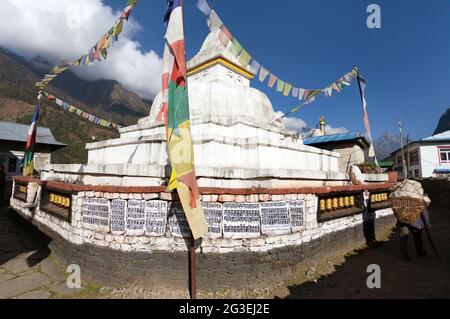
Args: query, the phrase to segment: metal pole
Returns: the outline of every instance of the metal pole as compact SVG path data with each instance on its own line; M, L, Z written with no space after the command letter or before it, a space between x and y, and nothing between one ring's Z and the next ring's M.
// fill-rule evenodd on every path
M412 175L410 176L410 153L409 152L410 138L409 134L407 134L407 138L406 155L407 171L408 177L412 177Z
M191 234L189 252L189 276L190 280L189 284L190 294L191 299L193 300L197 299L196 278L196 261L195 244L195 240L192 234L191 232Z
M398 123L400 131L400 139L401 147L402 159L403 173L404 179L407 179L408 177L406 163L404 149L403 138L403 134L401 118L399 116L398 121Z

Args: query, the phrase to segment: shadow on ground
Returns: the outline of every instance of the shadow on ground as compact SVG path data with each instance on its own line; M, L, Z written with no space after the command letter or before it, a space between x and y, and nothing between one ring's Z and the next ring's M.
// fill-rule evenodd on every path
M426 249L429 254L424 258L418 257L415 252L412 238L409 238L408 249L412 258L411 262L407 263L401 260L398 235L394 233L388 241L382 243L377 247L360 250L352 256L347 257L345 263L336 267L335 272L318 280L298 285L288 285L289 293L288 299L349 299L366 298L371 299L386 298L390 299L407 298L450 298L450 208L447 201L434 201L430 209L433 227L431 231L431 235L439 252L441 259L441 263L438 262L424 233L423 235ZM370 274L366 270L370 264L380 265L381 271L381 289L368 289L367 280Z

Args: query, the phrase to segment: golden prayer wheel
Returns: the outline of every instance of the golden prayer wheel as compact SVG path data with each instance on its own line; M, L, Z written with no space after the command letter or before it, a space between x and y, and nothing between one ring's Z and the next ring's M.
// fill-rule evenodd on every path
M333 198L333 209L338 209L339 207L339 202L338 198Z
M375 195L371 195L371 202L374 203L376 202L376 196Z
M332 199L327 199L326 202L326 209L330 211L333 210L333 206Z
M381 200L381 194L377 194L376 197L377 195L377 202L380 202Z
M60 205L62 204L62 197L58 195L57 196L57 204Z
M353 207L355 206L355 198L356 197L352 196L350 198L350 206Z
M344 208L344 199L345 198L341 197L339 199L339 208Z
M64 205L62 205L66 208L68 208L70 206L69 202L70 204L69 198L65 197L64 200Z
M326 200L322 199L321 201L320 199L320 211L326 211Z
M389 194L385 193L383 195L383 200L386 201L388 200L388 195Z
M50 194L50 203L54 204L53 203L55 202L55 199L54 194Z
M345 207L349 207L350 205L350 200L349 196L346 196L344 199L344 203Z

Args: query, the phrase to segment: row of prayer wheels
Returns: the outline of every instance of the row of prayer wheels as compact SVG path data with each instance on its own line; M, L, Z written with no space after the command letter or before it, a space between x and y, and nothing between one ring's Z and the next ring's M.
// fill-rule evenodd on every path
M320 202L320 211L322 212L326 211L330 211L355 207L355 196L346 196L344 197L340 197L325 199L321 199Z
M388 194L386 193L381 193L379 194L372 194L370 197L371 203L375 203L384 202L388 201Z
M68 197L55 194L50 193L50 202L51 204L66 208L69 208L70 206L70 198Z

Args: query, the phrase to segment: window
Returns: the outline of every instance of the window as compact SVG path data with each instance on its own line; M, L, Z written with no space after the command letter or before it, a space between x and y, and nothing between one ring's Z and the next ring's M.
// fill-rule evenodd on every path
M443 148L439 149L440 153L440 163L450 163L450 148Z
M419 164L419 155L418 150L416 150L414 151L409 153L410 165L415 165Z
M420 170L415 170L415 178L420 178Z
M398 167L402 167L403 166L403 162L402 155L398 155L397 158L397 165Z
M16 173L17 169L17 159L15 158L9 158L8 161L8 173Z

